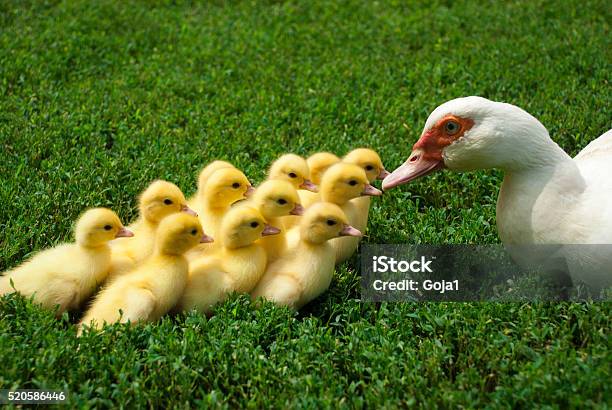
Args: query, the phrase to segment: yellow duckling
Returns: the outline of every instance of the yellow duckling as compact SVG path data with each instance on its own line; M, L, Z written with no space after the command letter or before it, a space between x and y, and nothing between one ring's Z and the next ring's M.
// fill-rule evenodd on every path
M197 204L196 202L198 197L206 183L209 177L216 171L220 169L229 168L235 168L234 165L226 161L219 160L215 160L202 169L199 174L197 183L198 191L195 195L188 199L188 205L195 208Z
M182 254L199 243L210 241L209 237L205 235L197 217L183 213L176 213L161 220L155 240L155 248L151 256L142 264L128 274L118 277L99 293L79 324L79 333L84 324L98 329L105 323L124 322L149 322L157 320L175 306L184 291L188 276L188 263Z
M317 186L308 179L310 174L307 162L304 158L294 154L285 154L278 158L270 167L267 180L280 179L290 182L296 190L308 190L313 192L317 192Z
M181 190L174 184L167 181L156 180L139 196L139 218L127 227L136 234L131 239L122 239L111 242L112 258L112 265L109 276L109 280L134 268L137 264L146 259L152 252L154 247L156 230L161 220L172 213L184 212L197 217L197 213L187 206L186 200Z
M226 167L217 170L210 174L203 187L199 187L194 209L198 212L202 224L206 229L208 233L215 237L219 225L223 217L229 210L232 204L248 197L255 191L245 175L239 169Z
M307 160L307 164L309 168L310 174L310 179L314 184L318 185L321 183L322 177L325 171L331 166L341 161L339 157L334 154L327 152L321 152L311 155Z
M204 313L210 313L212 307L223 300L232 292L249 292L256 285L264 271L267 263L266 254L262 246L255 242L263 236L278 234L280 230L267 224L259 211L252 207L245 205L232 208L226 215L223 220L217 241L222 245L220 251L212 255L191 261L189 269L189 280L178 307L183 310L195 309Z
M362 221L359 214L356 204L351 201L353 198L357 198L363 195L381 195L382 192L369 184L364 170L358 166L342 162L332 166L324 173L320 188L320 197L322 202L329 202L338 205L345 214L350 224L360 231L365 230L365 226L359 225ZM339 263L349 258L357 248L359 242L359 238L339 238L331 241L331 245L336 249L336 262ZM298 236L294 230L287 233L288 246L291 247L296 241Z
M348 220L340 208L336 205L324 202L319 202L310 207L301 218L299 228L300 232L299 241L295 246L266 268L264 276L251 293L252 298L263 297L280 305L285 305L296 309L300 308L326 291L330 285L334 270L335 250L328 241L339 236L361 236L361 232L348 224Z
M322 176L327 169L336 163L340 162L342 160L334 154L327 152L320 152L310 156L307 160L310 173L310 180L317 186L321 184ZM307 208L314 203L320 201L320 196L316 193L302 190L298 192L302 205ZM297 220L291 221L296 225Z
M283 180L267 180L257 187L256 191L249 201L248 205L255 207L259 210L266 221L271 225L279 228L281 232L277 235L273 235L262 237L259 241L266 251L268 262L275 260L286 248L286 241L284 225L284 221L289 215L293 215L297 216L302 215L304 210L300 203L298 193L291 183Z
M366 173L368 180L371 184L376 180L383 180L386 176L390 174L384 167L379 155L374 150L365 148L358 148L348 153L343 159L344 162L354 164L362 168ZM370 196L364 196L350 200L356 204L359 221L355 223L355 226L364 231L367 225L369 210L371 200Z
M76 244L64 244L38 253L17 268L6 272L0 279L0 295L16 292L28 297L33 296L36 302L47 308L58 306L57 314L61 315L64 311L78 308L96 289L105 279L109 271L111 260L111 252L107 242L115 238L133 236L132 232L125 228L116 214L111 210L104 208L95 208L87 211L79 218L76 224L75 234Z
M390 174L384 167L380 157L374 150L366 148L358 148L346 154L342 161L357 165L364 169L370 184L376 180L382 180Z

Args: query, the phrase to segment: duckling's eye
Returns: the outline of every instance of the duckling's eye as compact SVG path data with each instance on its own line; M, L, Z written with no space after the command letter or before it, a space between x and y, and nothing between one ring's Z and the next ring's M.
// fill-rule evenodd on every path
M197 233L197 229L192 229L190 233L191 233L191 235L195 236Z
M332 219L329 219L326 221L327 225L331 226L336 225L337 222L336 221Z
M236 182L232 184L232 186L235 190L236 189L240 187L240 183Z
M259 223L257 222L251 222L250 225L252 228L257 228L259 225Z
M297 176L298 175L294 172L291 172L288 174L290 178L296 178Z
M456 134L459 130L460 129L460 125L456 122L451 120L452 121L448 121L445 125L445 129L446 131L449 135L453 135Z
M109 231L113 228L112 227L111 225L105 225L104 228L104 230Z
M166 199L163 201L165 205L172 205L173 203L173 201L169 199Z
M371 171L375 168L371 165L368 165L364 168L368 171Z
M280 199L279 200L278 198L277 203L281 205L285 205L287 202L288 201L282 198Z
M354 186L355 186L359 183L355 180L350 180L349 183L349 185Z

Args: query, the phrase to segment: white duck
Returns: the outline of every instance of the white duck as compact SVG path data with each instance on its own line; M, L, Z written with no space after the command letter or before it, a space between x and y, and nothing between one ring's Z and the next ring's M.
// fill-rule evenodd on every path
M495 168L502 170L505 175L497 203L497 224L500 238L505 245L550 244L612 244L612 129L589 144L573 159L551 139L547 130L537 119L516 106L472 96L449 101L436 108L429 116L422 133L407 161L384 180L383 189L387 190L442 168L458 171ZM581 281L597 289L612 285L612 251L594 247L576 247L564 246L560 252L566 261L569 273L574 281Z

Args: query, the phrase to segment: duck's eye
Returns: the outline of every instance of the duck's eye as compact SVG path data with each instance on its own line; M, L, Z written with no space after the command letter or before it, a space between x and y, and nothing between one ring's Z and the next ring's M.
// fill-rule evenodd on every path
M234 189L238 189L240 187L240 183L236 182L232 184L232 186Z
M336 225L337 222L336 221L332 219L329 219L326 221L327 225L331 226Z
M460 127L460 126L457 122L450 120L452 121L448 121L445 125L445 130L449 135L453 135L457 133L459 131Z
M104 228L104 230L109 231L113 228L112 227L111 225L105 225Z
M251 222L250 225L252 228L257 228L259 225L259 223L257 222Z
M197 229L192 229L190 233L191 233L191 235L195 236L197 233Z
M173 203L174 202L170 199L166 199L163 201L165 205L172 205Z
M368 171L372 171L374 168L374 166L370 165L368 165L364 168Z
M350 180L349 183L349 185L354 186L355 186L359 183L355 180Z
M288 174L290 178L296 178L297 176L298 175L294 172L291 172Z
M277 202L278 204L283 205L287 204L287 200L286 200L282 198L280 199L278 199Z

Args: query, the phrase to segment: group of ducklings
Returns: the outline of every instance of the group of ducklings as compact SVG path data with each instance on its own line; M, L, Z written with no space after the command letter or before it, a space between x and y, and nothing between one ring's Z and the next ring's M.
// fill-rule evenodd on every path
M169 312L194 309L207 314L232 292L249 293L253 299L263 297L278 304L298 309L324 292L330 285L335 265L344 261L353 254L367 225L370 197L383 194L370 183L388 175L376 151L361 147L340 158L328 152L317 153L306 159L294 154L286 154L277 159L268 170L267 179L255 189L246 176L229 162L213 161L199 173L197 193L188 201L177 186L167 181L156 180L139 196L139 218L126 228L114 212L105 208L88 209L76 222L74 244L64 244L38 253L21 265L0 275L0 295L18 292L49 308L56 308L58 314L81 307L103 284L79 323L79 333L86 326L99 329L105 323L154 321Z

